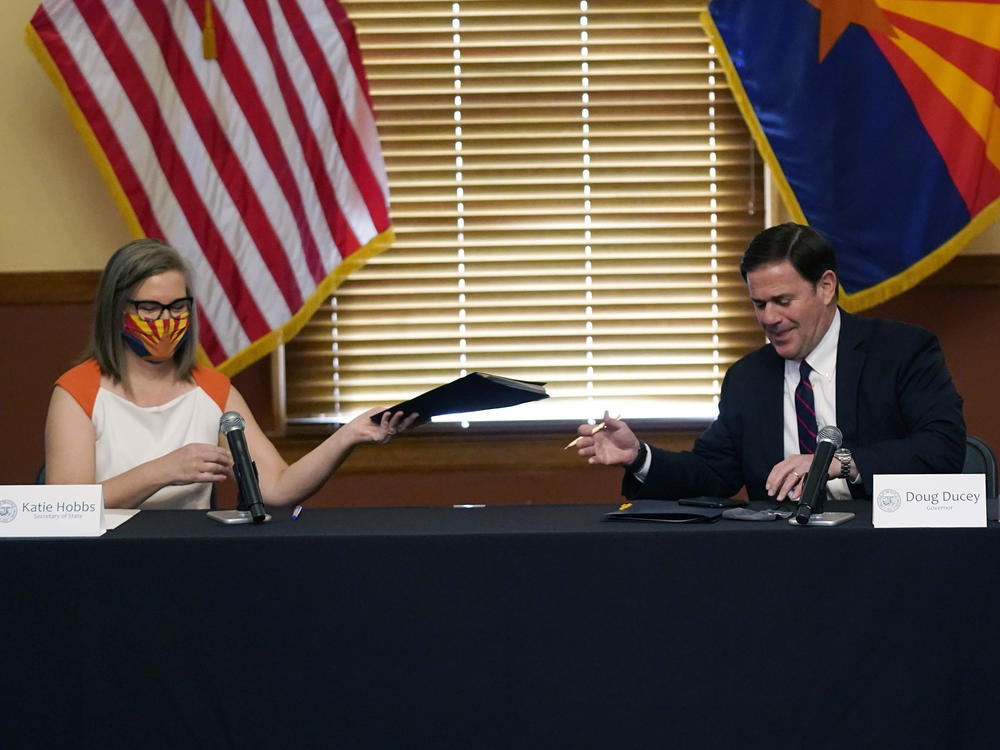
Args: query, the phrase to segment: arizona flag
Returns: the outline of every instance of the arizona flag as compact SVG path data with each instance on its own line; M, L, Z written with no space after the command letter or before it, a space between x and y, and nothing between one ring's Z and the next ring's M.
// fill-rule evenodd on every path
M234 373L292 336L347 274L392 241L386 171L377 136L367 84L352 25L341 6L333 0L43 0L27 28L27 41L57 86L135 236L160 237L179 250L193 267L203 352L223 372Z
M968 241L994 221L1000 211L1000 3L995 1L915 0L712 0L701 18L721 58L741 109L794 217L824 232L837 248L843 305L851 310L869 307L909 288L948 262Z

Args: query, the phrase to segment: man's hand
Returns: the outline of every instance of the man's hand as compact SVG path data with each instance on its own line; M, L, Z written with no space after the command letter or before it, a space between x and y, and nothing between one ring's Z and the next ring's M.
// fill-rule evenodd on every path
M624 421L613 418L605 411L603 421L597 425L583 424L577 428L578 438L577 446L579 455L588 459L589 464L616 465L625 466L634 461L638 453L639 441Z
M798 454L785 459L773 467L766 481L765 486L769 496L773 497L779 502L786 500L798 500L804 487L806 476L811 466L813 458L813 454ZM839 459L834 458L827 468L826 481L839 475L841 466Z

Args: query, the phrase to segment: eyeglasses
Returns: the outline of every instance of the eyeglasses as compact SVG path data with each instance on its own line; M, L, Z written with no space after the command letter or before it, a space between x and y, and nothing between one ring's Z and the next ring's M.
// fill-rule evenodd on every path
M190 312L193 301L193 297L183 297L166 304L151 300L128 300L128 303L135 307L139 316L145 320L159 320L166 312L172 318L176 319Z

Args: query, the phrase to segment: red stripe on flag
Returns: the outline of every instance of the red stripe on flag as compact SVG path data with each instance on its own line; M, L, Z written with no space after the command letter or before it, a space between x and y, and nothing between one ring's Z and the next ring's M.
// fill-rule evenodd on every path
M62 37L44 8L40 6L32 19L31 23L63 78L76 103L108 160L118 182L138 221L149 237L163 238L163 232L156 219L147 195L135 170L96 96Z
M873 32L872 37L890 63L909 94L924 127L940 153L949 173L971 216L975 216L1000 195L1000 172L988 161L983 140L957 109L910 58L885 36Z
M334 21L347 48L352 67L355 71L355 75L365 95L368 108L374 111L374 106L371 98L359 45L357 41L355 28L340 3L335 0L327 0L327 7Z
M883 10L893 25L918 40L961 70L979 85L994 94L994 102L998 100L997 92L998 82L997 72L1000 68L1000 50L993 49L981 43L937 26L889 11Z
M200 344L212 362L235 361L247 340L254 344L288 321L280 300L266 295L277 287L292 315L301 310L310 279L318 283L373 230L381 232L389 228L385 178L372 125L371 98L353 28L339 2L328 0L315 12L304 13L295 0L245 0L245 9L193 0L172 5L131 0L45 0L31 21L114 175L143 232L180 246L186 255L215 275L198 286L220 287L225 297L214 299L212 321L201 306ZM215 88L201 82L202 61L184 53L192 17L201 25L206 7L211 9L218 57L206 65L226 97L217 100ZM244 18L255 25L265 50L252 56L231 34ZM129 49L130 44L158 45L166 66L150 81L144 72L145 48ZM250 72L257 64L272 65L278 93L259 91ZM262 173L280 203L272 224L263 207L272 208L260 186L251 182ZM222 109L236 106L245 119L247 132L234 133ZM300 47L290 50L293 60L306 59L307 69L292 71L283 58L289 41ZM245 277L234 254L255 244ZM294 38L279 45L274 20L290 26ZM228 246L229 221L249 235ZM313 113L329 120L329 131L312 129ZM323 50L339 43L335 60L327 60ZM283 102L288 115L271 107L271 96ZM192 135L195 151L181 150ZM313 84L324 101L312 102ZM282 307L277 313L263 301ZM183 143L173 137L183 131Z
M216 61L258 142L262 152L285 198L293 217L301 240L304 259L310 274L315 282L319 283L329 273L323 266L317 243L307 219L305 203L293 174L293 169L281 144L281 140L238 47L234 42L223 17L215 13L213 22L216 41L217 56ZM202 0L187 0L192 12L198 12L202 7Z
M77 6L98 44L105 52L109 63L155 148L155 153L170 187L194 234L201 241L202 249L228 297L248 338L255 340L269 333L270 329L204 202L169 132L156 97L115 25L104 9L84 0L77 0Z
M192 68L181 42L176 36L164 6L156 3L137 2L136 6L145 19L160 49L166 66L177 92L184 104L189 118L201 137L204 147L242 220L254 245L260 254L290 310L295 311L301 307L303 300L294 272L282 247L282 243L269 220L261 201L227 135L220 126L212 106Z
M206 313L202 305L198 304L197 308L198 312L198 340L210 361L213 365L217 365L226 360L228 356L213 327L210 318Z
M388 216L385 198L377 179L372 172L364 150L340 96L338 83L330 68L330 62L317 40L300 7L295 0L279 0L291 27L300 31L295 36L301 52L317 84L340 147L341 153L376 227L381 231L388 226ZM357 245L340 249L345 256L357 249Z
M290 119L298 137L314 182L321 208L329 226L331 235L342 257L357 248L359 244L340 207L328 173L324 166L326 160L311 128L298 92L289 74L274 34L270 12L266 4L254 5L254 11L251 15L272 64Z

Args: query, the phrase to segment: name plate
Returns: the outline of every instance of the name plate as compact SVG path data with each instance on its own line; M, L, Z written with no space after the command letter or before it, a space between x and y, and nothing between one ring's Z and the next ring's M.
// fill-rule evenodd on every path
M90 537L102 535L105 531L102 486L98 484L88 485L0 485L0 537Z
M985 488L985 474L916 474L912 475L874 475L873 524L876 528L907 527L985 527L987 523L987 506Z

